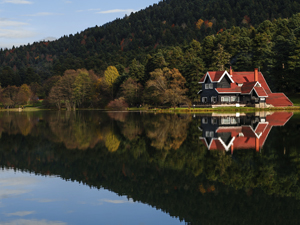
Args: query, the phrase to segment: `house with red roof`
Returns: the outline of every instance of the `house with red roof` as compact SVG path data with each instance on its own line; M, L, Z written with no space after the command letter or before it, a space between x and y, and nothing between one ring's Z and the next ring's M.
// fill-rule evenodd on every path
M262 73L256 68L253 72L233 72L231 68L229 72L225 71L208 71L205 76L201 79L199 83L202 84L202 89L197 93L201 95L201 101L203 104L218 105L224 106L229 105L252 106L264 108L265 107L279 107L292 106L293 104L289 99L284 93L273 93L269 87Z
M284 126L294 114L290 112L276 112L272 113L268 112L265 112L265 115L255 115L247 114L241 116L239 115L237 116L221 114L213 116L203 116L201 119L201 127L198 129L202 131L202 137L199 138L207 148L211 150L231 151L232 154L234 150L256 149L256 151L260 151L266 141L269 134L271 130L274 126Z

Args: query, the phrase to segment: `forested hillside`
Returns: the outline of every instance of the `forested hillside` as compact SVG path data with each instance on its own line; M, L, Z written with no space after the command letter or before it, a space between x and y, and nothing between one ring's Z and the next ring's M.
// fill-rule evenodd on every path
M131 104L147 103L147 99L152 99L152 103L160 103L159 96L153 97L149 91L145 94L146 87L153 87L147 81L157 75L151 74L155 69L176 68L185 80L177 76L179 81L185 84L186 91L183 86L181 94L186 94L192 102L197 98L196 93L199 88L196 83L207 70L224 70L231 65L235 71L253 70L254 67L260 67L268 82L274 90L297 92L300 80L296 72L300 65L298 61L300 57L300 32L298 28L300 24L300 15L294 13L300 12L300 0L294 1L287 1L279 0L275 1L261 0L228 1L216 0L211 1L191 0L167 0L99 27L90 28L80 33L63 37L53 42L42 42L0 51L0 82L2 87L35 83L35 90L37 84L41 85L38 95L45 98L54 84L53 78L49 87L48 79L55 75L62 76L66 70L88 69L100 79L94 79L94 93L102 95L102 103L106 104L110 100L124 95L126 87L134 85L139 88L139 95L135 94L135 99L127 100ZM110 65L116 67L118 74L111 82L101 86L106 79L105 72ZM123 83L132 77L126 85ZM166 71L159 74L165 76ZM178 73L173 71L172 76Z

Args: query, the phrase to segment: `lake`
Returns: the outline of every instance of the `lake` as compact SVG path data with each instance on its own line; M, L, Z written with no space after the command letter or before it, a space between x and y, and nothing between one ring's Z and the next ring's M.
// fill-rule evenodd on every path
M24 112L0 112L0 119L0 202L0 224L10 225L21 224L56 225L73 224L223 224L300 224L300 192L300 115L289 112L264 112L248 114L240 113L214 114L158 114L143 112L104 112L96 111L58 112L54 111Z

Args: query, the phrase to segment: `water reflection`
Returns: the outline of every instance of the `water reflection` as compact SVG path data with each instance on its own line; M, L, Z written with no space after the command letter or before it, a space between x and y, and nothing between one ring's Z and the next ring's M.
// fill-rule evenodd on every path
M234 150L243 149L254 149L258 152L263 146L273 126L284 126L294 114L290 112L260 112L253 114L240 114L238 113L233 115L227 114L213 114L210 116L205 116L201 117L202 121L201 125L198 129L203 132L200 138L209 150L220 150L231 151L232 154Z
M46 175L57 175L68 181L76 181L98 189L104 188L121 195L125 195L130 199L148 204L182 220L196 224L298 224L300 217L297 212L300 207L300 153L297 144L300 132L300 117L287 112L279 113L227 115L199 115L194 117L190 115L133 113L102 113L94 111L70 113L59 112L35 113L10 113L0 114L0 164L4 167ZM16 210L8 213L34 211L32 210ZM213 148L212 140L221 142ZM245 149L242 151L230 152L230 150ZM221 151L211 151L219 146ZM100 198L107 204L108 198ZM46 195L43 199L48 199Z

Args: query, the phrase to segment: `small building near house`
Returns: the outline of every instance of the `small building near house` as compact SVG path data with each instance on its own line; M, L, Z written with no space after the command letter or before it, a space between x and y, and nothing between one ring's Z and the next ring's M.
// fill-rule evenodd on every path
M222 106L231 105L252 106L264 108L265 107L279 107L292 106L293 104L289 99L284 93L272 93L262 73L256 68L253 72L233 72L231 68L229 72L225 71L208 71L205 76L201 79L199 83L202 84L202 89L197 93L201 95L201 101L203 104L218 105Z

